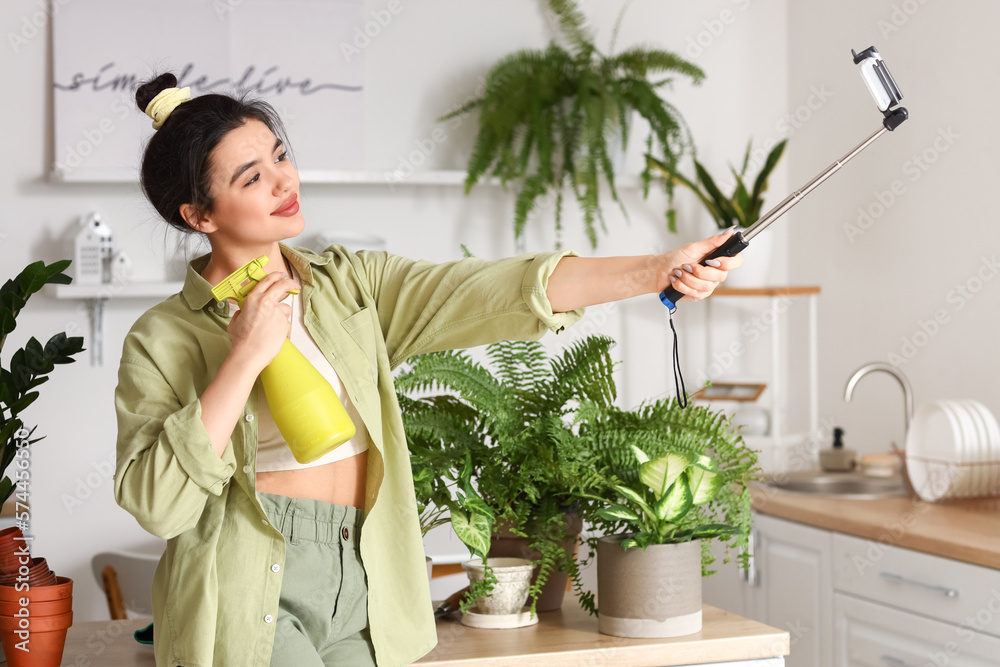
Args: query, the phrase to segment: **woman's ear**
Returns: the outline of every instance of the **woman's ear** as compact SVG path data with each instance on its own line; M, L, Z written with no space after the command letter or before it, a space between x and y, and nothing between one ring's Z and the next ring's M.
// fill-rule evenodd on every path
M199 214L193 204L186 203L180 206L179 211L182 217L193 230L207 234L215 231L216 227L214 223L208 218Z

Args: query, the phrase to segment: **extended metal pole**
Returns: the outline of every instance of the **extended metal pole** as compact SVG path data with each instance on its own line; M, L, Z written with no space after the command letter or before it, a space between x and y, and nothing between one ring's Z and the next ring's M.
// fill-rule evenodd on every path
M802 188L794 192L760 218L743 233L743 239L748 242L761 231L784 214L808 194L835 173L845 164L877 139L881 135L889 129L882 125L879 129L857 146L831 165Z

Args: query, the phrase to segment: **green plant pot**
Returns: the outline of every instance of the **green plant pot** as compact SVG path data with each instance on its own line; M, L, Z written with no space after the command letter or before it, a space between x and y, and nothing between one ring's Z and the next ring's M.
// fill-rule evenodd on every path
M492 538L488 557L514 557L536 560L540 555L528 548L530 540L513 534L507 526L499 524ZM567 587L568 573L556 569L549 574L536 603L536 611L541 612L561 609ZM582 521L577 514L566 514L566 538L562 542L563 549L569 554L575 555L578 549L579 537L582 531ZM533 586L539 577L537 569L530 581Z
M600 538L597 545L599 632L608 635L645 638L682 636L699 632L702 627L701 541L649 546L645 551L641 548L623 549L620 542L629 535L615 535Z

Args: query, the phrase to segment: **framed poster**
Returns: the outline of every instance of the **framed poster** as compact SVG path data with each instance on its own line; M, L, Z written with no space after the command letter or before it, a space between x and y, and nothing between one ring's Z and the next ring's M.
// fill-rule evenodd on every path
M299 170L349 170L362 168L364 156L364 52L345 53L340 45L351 42L362 20L362 0L176 0L166 3L143 0L90 0L62 5L53 17L54 177L62 180L137 181L142 148L153 131L150 118L136 107L134 95L136 83L168 70L179 78L178 87L190 86L192 97L211 93L248 94L271 102L284 122Z

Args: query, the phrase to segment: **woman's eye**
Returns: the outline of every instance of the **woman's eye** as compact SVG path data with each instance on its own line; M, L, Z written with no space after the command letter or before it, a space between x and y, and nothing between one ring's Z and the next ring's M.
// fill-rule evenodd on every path
M287 159L287 150L283 150L281 154L278 156L277 161L281 161Z
M247 187L255 182L256 182L259 177L259 173L254 175L254 176L251 180L246 183L244 187Z
M277 156L275 162L283 161L288 159L287 154L287 150L283 150L283 152ZM243 186L248 187L257 181L259 177L259 172Z

